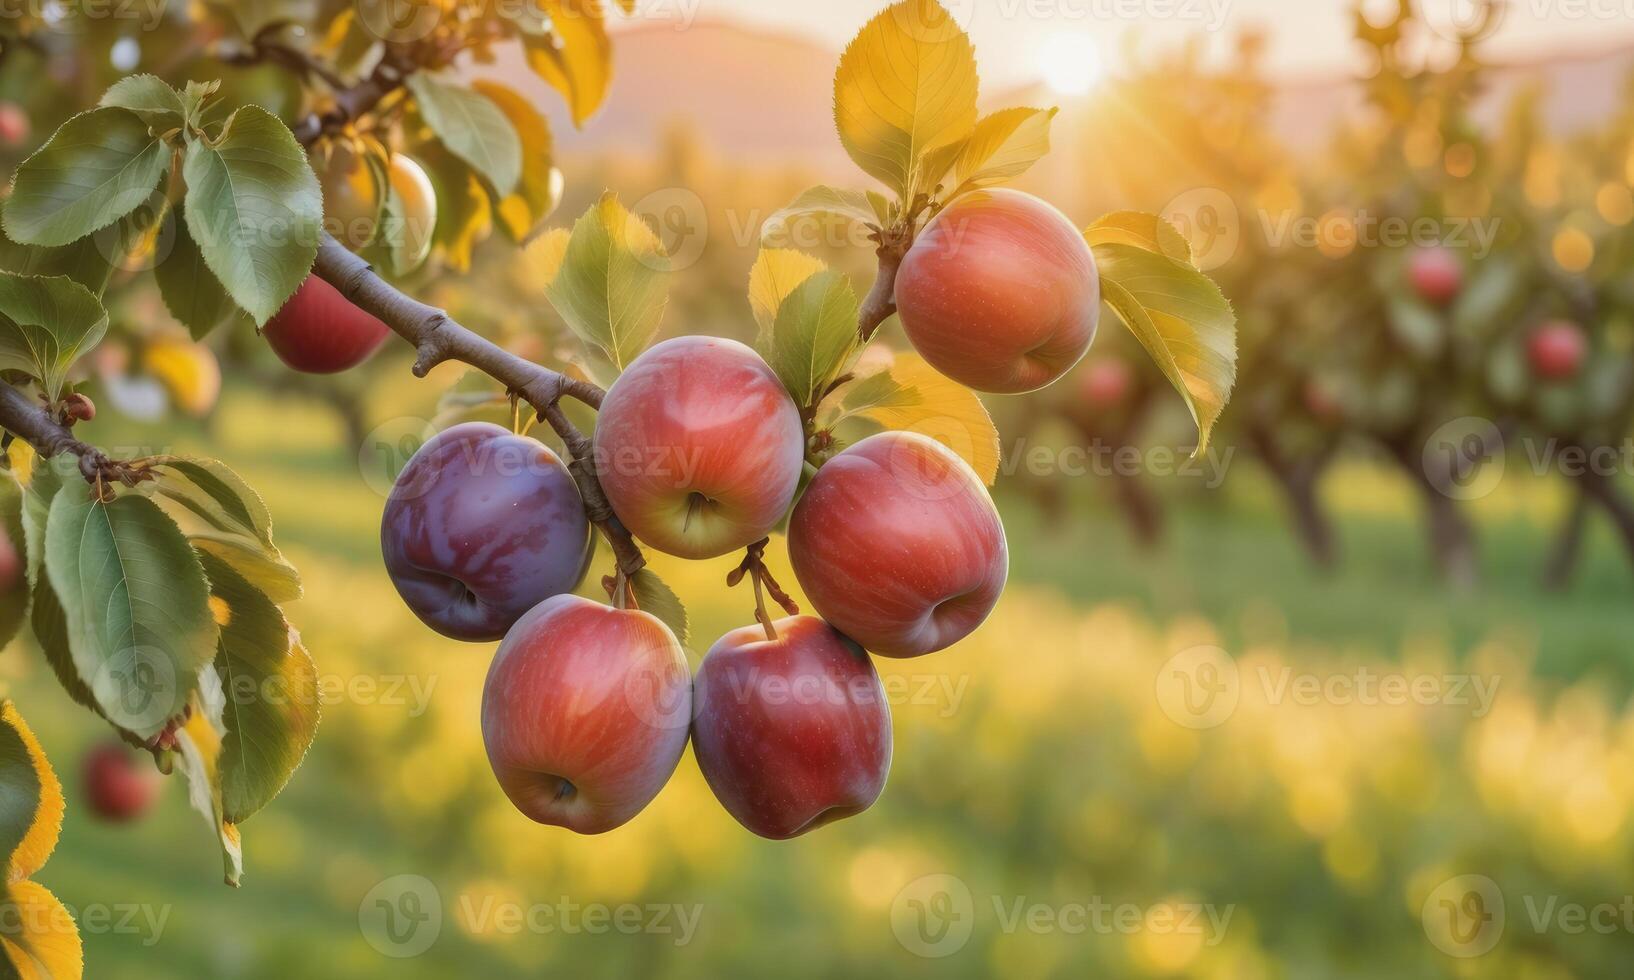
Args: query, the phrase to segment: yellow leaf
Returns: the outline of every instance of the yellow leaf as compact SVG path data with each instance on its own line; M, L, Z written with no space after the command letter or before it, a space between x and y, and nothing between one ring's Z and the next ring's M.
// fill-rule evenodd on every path
M35 882L24 880L8 884L0 898L0 921L6 922L6 929L0 933L0 948L13 970L13 975L23 980L78 980L83 974L83 954L80 934L72 915L50 891Z
M1049 109L1013 108L999 111L982 118L964 144L954 166L956 193L1008 182L1021 175L1050 150L1049 132L1051 122L1059 110L1053 107Z
M28 485L31 480L37 456L31 444L21 439L15 439L6 450L6 456L13 473L23 485Z
M144 351L143 364L146 372L161 382L169 393L173 404L188 414L197 417L205 416L214 406L220 393L222 380L218 362L209 348L193 341L168 339L153 340Z
M559 91L567 101L576 126L580 127L597 111L604 100L611 80L612 51L602 18L602 4L597 0L545 0L544 6L551 19L551 36L527 38L524 48L527 62L539 76Z
M1085 230L1084 235L1091 247L1112 243L1122 244L1161 254L1180 262L1190 264L1192 260L1190 246L1184 236L1168 221L1156 215L1130 211L1110 213L1098 220Z
M978 78L973 49L966 35L946 9L932 0L904 0L877 14L844 51L835 78L835 120L841 143L860 168L909 201L919 189L914 178L926 153L967 138L976 122Z
M9 700L0 705L0 725L7 737L0 744L0 761L3 761L5 784L0 790L7 799L26 800L30 816L5 830L8 844L15 839L16 844L8 858L6 880L12 882L31 876L43 866L59 839L65 806L61 785L34 734L18 713L14 703ZM27 785L10 785L19 779Z
M1127 325L1181 395L1199 428L1199 440L1193 456L1205 452L1213 427L1223 410L1236 379L1236 316L1216 285L1198 270L1165 255L1116 241L1092 246L1100 276L1103 300Z
M175 732L180 760L180 769L187 781L190 802L216 832L223 858L226 884L238 887L243 870L241 837L236 825L226 820L224 814L220 766L223 749L224 726L220 716L221 706L207 707L194 694L194 712L187 722Z
M515 241L522 242L556 209L562 193L562 175L553 165L553 139L546 119L522 96L513 89L489 81L477 80L471 86L497 105L516 129L523 151L521 176L517 189L499 201L496 210L501 226Z
M916 353L898 353L887 368L891 378L901 390L915 392L914 398L884 398L879 403L859 408L856 414L873 420L888 429L912 431L935 439L966 461L985 484L991 485L996 481L1000 458L999 434L989 414L975 392L943 376Z
M826 269L825 263L810 255L793 249L772 249L762 248L749 274L748 295L752 311L760 330L757 345L766 351L778 310L784 300L808 278Z
M517 256L518 287L524 290L545 289L554 281L561 268L572 232L565 228L553 228L533 241Z

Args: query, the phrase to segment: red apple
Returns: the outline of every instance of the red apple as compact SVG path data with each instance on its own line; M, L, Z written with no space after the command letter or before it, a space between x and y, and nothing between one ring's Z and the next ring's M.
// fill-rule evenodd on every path
M594 445L600 482L618 518L634 535L657 550L691 560L724 555L763 538L781 520L791 504L804 462L804 432L799 412L774 372L749 347L728 339L696 336L663 341L638 357L609 389L596 421Z
M647 612L615 609L578 596L561 595L542 602L517 621L500 645L484 685L481 725L489 761L500 785L513 804L530 819L587 834L603 833L629 821L657 795L677 766L686 745L691 708L690 677L682 649L668 627Z
M156 799L162 777L150 762L137 756L134 752L120 742L105 742L87 752L83 766L85 794L91 811L102 820L109 822L127 822L143 814Z
M1094 338L1100 309L1100 285L1094 258L1081 232L1058 210L1036 197L1010 189L981 190L958 198L928 223L902 261L895 283L895 299L903 327L914 347L941 373L972 388L994 393L1019 393L1045 387L1080 361Z
M713 645L700 665L694 686L695 714L692 736L698 763L713 792L732 816L750 831L770 839L788 839L867 809L881 795L892 755L891 719L883 688L866 652L818 618L797 615L774 622L778 638L770 641L760 624L731 631Z
M9 147L18 147L25 143L29 137L31 130L30 118L26 110L15 102L0 102L0 144Z
M1441 246L1416 249L1409 257L1407 271L1410 284L1422 300L1437 306L1447 306L1462 292L1464 280L1464 267L1459 258L1450 250Z
M789 524L789 550L795 574L816 611L833 626L874 653L894 657L910 657L940 650L962 639L983 622L999 598L1007 577L1008 559L1005 531L990 497L970 467L942 445L920 434L892 431L871 436L835 456L818 471L795 508Z
M1088 407L1104 410L1119 407L1128 398L1134 383L1133 373L1128 363L1118 357L1092 361L1084 371L1081 384L1082 396Z
M286 303L266 324L261 332L281 360L292 369L308 373L324 374L340 372L357 366L379 349L391 332L383 322L349 302L328 282L314 274L309 276Z
M0 526L0 595L9 595L21 584L23 563L17 542L14 542L10 533Z
M1321 377L1310 377L1305 380L1301 388L1301 399L1306 411L1317 421L1327 425L1341 420L1343 416L1343 407L1334 389L1333 383Z
M1528 359L1535 377L1549 381L1561 381L1573 379L1581 370L1588 354L1588 339L1581 327L1571 321L1555 320L1543 324L1533 331L1527 341Z

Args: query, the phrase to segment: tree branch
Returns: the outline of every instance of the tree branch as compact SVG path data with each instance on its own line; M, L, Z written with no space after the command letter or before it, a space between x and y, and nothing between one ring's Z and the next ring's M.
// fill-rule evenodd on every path
M67 451L78 457L80 471L88 482L117 482L133 485L140 480L144 468L130 462L112 459L100 450L76 438L69 426L46 406L19 389L7 384L0 384L0 427L31 444L42 458L50 458Z
M562 439L590 521L598 527L611 545L620 570L630 577L646 563L637 545L613 512L597 478L592 443L562 411L558 401L566 395L598 409L605 393L599 386L538 365L504 349L459 324L447 312L415 300L380 278L366 262L326 234L321 242L313 272L336 288L348 301L377 318L418 350L412 372L422 378L436 365L449 360L465 363L492 377L529 404Z

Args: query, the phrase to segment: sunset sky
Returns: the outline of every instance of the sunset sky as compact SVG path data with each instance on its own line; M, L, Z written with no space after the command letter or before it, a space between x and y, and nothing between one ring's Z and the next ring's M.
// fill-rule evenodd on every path
M1123 36L1132 31L1145 41L1143 48L1171 43L1201 32L1215 48L1225 50L1239 31L1257 24L1271 27L1271 61L1278 71L1301 75L1341 73L1352 69L1357 52L1351 42L1351 0L945 0L976 43L985 74L999 85L1043 79L1067 88L1088 84L1083 62L1097 56L1115 68ZM1619 44L1634 43L1634 3L1627 0L1513 0L1497 32L1492 49L1498 56L1525 57L1576 51L1597 52ZM811 36L841 47L861 24L885 5L884 0L638 0L637 19L724 20ZM1421 7L1437 24L1450 25L1470 0L1421 0ZM1369 0L1369 10L1393 11L1396 0Z

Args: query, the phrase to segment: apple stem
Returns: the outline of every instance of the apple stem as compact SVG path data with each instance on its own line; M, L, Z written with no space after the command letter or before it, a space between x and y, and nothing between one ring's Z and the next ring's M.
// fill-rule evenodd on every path
M770 540L768 536L746 547L745 557L736 568L726 576L727 587L736 587L746 575L751 576L756 602L755 619L764 627L768 640L776 640L778 635L766 605L765 596L769 594L789 616L799 615L801 609L780 586L765 566L763 557Z
M523 428L521 418L521 399L519 393L513 389L507 392L511 414L511 427L514 434L523 435Z
M757 572L753 577L756 606L756 619L763 626L768 640L775 641L779 638L773 621L766 608L761 577Z

